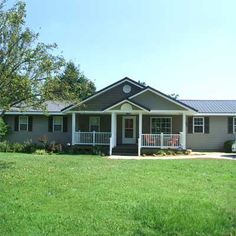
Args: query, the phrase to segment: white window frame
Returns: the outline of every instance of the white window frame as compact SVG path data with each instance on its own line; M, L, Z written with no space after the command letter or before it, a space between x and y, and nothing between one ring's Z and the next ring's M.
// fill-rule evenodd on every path
M98 116L89 116L89 131L92 132L93 132L91 129L91 124L92 126L91 122L92 118L97 118L98 120L98 131L96 132L100 132L100 117Z
M172 117L151 117L150 122L150 134L154 134L152 132L153 127L152 126L152 120L158 118L158 119L162 119L166 118L170 119L170 134L172 134Z
M28 131L29 125L29 117L27 116L19 116L18 127L18 131ZM21 124L26 125L27 125L27 129L25 130L21 130ZM21 120L23 117L26 118L27 118L27 123L22 123Z
M236 117L233 117L233 133L236 133Z
M203 117L193 117L193 133L200 134L204 134L205 132L205 118ZM195 119L202 119L203 120L203 124L201 125L195 125ZM202 126L203 128L202 132L195 132L195 126Z
M62 132L63 130L63 117L61 116L53 116L53 132ZM55 121L56 118L60 118L61 120L61 125L60 123L61 126L61 130L56 130L54 129Z

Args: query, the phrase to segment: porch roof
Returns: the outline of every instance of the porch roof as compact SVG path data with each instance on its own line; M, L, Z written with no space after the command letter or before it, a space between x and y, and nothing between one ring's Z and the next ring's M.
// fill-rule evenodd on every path
M120 100L120 101L108 106L109 107L105 107L103 111L108 111L117 106L122 105L126 103L130 104L136 107L140 110L146 111L150 111L150 109L134 101L132 101L129 99L124 99Z

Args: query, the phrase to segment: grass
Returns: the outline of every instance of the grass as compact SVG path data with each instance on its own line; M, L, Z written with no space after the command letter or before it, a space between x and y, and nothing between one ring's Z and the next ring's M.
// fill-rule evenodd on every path
M44 156L21 154L12 154L0 153L0 225L1 235L182 235L236 235L236 161L222 160L109 160L94 156L81 156L59 155Z

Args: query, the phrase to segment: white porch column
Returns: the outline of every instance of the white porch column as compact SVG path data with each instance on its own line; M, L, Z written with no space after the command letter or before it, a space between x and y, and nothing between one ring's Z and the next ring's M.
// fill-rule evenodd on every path
M76 144L75 143L75 133L76 119L76 115L73 111L72 116L72 145Z
M182 134L183 136L182 138L183 142L182 140L183 149L186 149L186 115L187 114L183 113L182 118Z
M138 145L138 154L140 157L141 153L141 149L142 137L142 113L139 113L139 130Z
M116 113L112 112L111 117L111 131L112 143L112 147L115 147L117 142L117 137L116 139L117 135L117 117Z

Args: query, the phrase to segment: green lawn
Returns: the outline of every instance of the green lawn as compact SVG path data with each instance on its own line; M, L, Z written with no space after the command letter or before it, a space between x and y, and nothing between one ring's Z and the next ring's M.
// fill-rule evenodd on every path
M236 235L236 162L225 160L109 160L94 156L77 156L63 155L41 156L26 154L10 154L0 153L0 235L172 235Z

